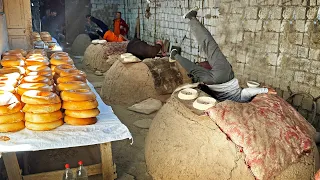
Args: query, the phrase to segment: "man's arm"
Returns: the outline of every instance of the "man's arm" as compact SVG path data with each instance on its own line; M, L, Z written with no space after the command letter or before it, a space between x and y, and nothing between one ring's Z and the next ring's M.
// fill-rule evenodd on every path
M241 102L246 102L250 101L253 97L259 94L272 93L272 91L270 88L270 93L268 88L244 88L243 90L242 88L241 95Z
M122 21L122 25L125 30L126 34L127 34L129 30L129 26L127 24L123 19Z

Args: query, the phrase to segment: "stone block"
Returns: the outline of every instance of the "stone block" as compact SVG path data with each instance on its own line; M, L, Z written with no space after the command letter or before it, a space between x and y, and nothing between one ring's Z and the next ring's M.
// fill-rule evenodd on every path
M313 60L320 60L320 49L314 49L310 48L309 58Z
M320 75L316 75L316 86L319 87L320 87Z
M283 91L279 88L274 89L276 90L278 96L283 97L283 92L285 91Z
M294 81L301 83L304 82L305 78L305 72L297 71L296 71L294 75Z
M278 78L272 78L272 86L275 88L280 88L280 79Z
M302 108L306 110L311 111L312 109L313 101L314 100L310 97L305 96L302 101Z
M295 24L296 23L295 25L296 31L301 32L305 32L305 20L296 20Z
M309 72L311 64L311 61L308 59L298 59L299 61L299 68L300 70L305 72Z
M316 82L316 74L309 73L305 73L305 77L303 78L305 78L304 83L310 85L310 86L314 86Z
M311 64L310 72L318 74L320 74L320 61L312 61Z
M316 6L317 4L317 0L310 0L310 6Z
M281 26L281 20L266 20L264 24L264 26L267 26L263 28L267 29L268 31L279 32L280 32Z
M311 95L316 98L317 97L320 95L320 88L316 87L311 87L310 90L310 95ZM316 108L318 109L319 111L320 110L320 106ZM320 101L317 102L320 103ZM320 111L317 112L319 113Z
M268 64L274 66L278 65L277 64L277 61L278 57L277 53L268 53L267 58Z
M273 77L277 76L276 75L276 66L268 66L267 70L267 74Z
M302 45L306 47L306 46L310 46L309 37L307 34L304 34L303 40L303 44ZM309 52L310 54L310 51Z
M258 17L258 7L251 7L249 6L245 8L245 18L248 19L257 19Z
M279 33L273 32L264 32L262 36L264 41L265 41L269 44L277 45L279 42Z
M282 80L280 85L280 89L284 91L288 91L288 86L289 88L290 84L287 80Z
M269 8L267 7L261 7L261 8L258 15L260 19L268 19L269 17Z
M315 19L317 15L318 9L317 7L313 7L309 8L309 10L307 12L307 18L311 20L314 20Z
M244 30L251 31L252 32L256 32L257 24L258 26L258 21L256 20L246 20L244 23Z
M308 58L309 52L309 48L304 47L300 46L302 47L298 47L298 57L307 58Z
M290 93L286 90L282 90L283 92L282 98L286 100L290 97Z
M267 45L266 46L266 52L277 53L278 53L278 45L275 45L269 44Z
M305 19L306 15L306 7L299 6L295 8L296 18L297 19Z
M295 95L293 98L293 105L296 106L301 106L302 102L302 101L304 97L303 95Z
M246 57L245 53L237 53L236 57L237 55L237 62L244 63L246 63Z
M291 91L295 93L299 92L299 89L300 83L299 83L295 81L291 81L290 83L290 87Z
M274 6L273 6L270 11L269 14L270 12L270 18L273 19L280 20L281 19L282 7Z
M284 10L282 15L284 19L288 19L286 20L292 19L293 14L294 10L294 8L292 7L286 7Z

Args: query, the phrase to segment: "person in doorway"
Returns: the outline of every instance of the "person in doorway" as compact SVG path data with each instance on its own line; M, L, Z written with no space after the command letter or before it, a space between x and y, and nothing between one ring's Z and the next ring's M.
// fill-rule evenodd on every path
M116 18L113 20L114 30L115 35L119 36L120 35L125 36L127 35L129 30L129 26L127 24L121 17L121 12L117 12L116 14Z
M101 37L109 42L119 42L128 41L126 40L128 39L121 35L117 36L114 32L111 31L107 25L100 20L91 16L92 15L89 15L85 16L91 20L89 21L91 21L97 25L101 30L98 30L97 32Z
M47 31L49 27L49 21L51 14L50 12L52 11L49 9L46 10L46 15L41 18L41 31Z
M92 16L88 15L86 17L87 20L85 26L85 31L89 36L91 39L92 40L99 39L99 35L97 33L98 28L95 24L94 25L90 19L90 17Z
M154 46L150 45L143 41L135 37L135 38L128 43L127 49L127 53L130 53L142 60L148 58L155 58L157 54L161 51L162 53L162 55L164 55L163 42L160 40L157 41Z
M248 102L256 95L265 93L272 94L276 94L275 90L271 88L246 88L244 89L240 88L238 80L235 78L233 70L231 65L226 58L219 48L216 42L209 31L200 23L196 17L198 8L194 8L185 14L183 18L189 19L188 23L190 27L192 33L195 37L200 47L206 55L209 63L212 67L211 71L202 67L198 66L187 59L178 54L177 50L173 49L170 54L170 58L177 61L185 68L192 78L194 82L199 82L205 84L209 89L212 93L211 93L218 101L230 100L238 102Z

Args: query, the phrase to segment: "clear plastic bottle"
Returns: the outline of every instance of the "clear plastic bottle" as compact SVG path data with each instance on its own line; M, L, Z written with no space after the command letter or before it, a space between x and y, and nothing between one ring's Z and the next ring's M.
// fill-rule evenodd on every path
M79 165L76 176L76 180L88 180L88 177L87 172L83 165L83 162L81 161L79 161L78 164Z
M70 168L69 164L65 164L65 171L63 175L62 180L74 180L74 178L72 170Z

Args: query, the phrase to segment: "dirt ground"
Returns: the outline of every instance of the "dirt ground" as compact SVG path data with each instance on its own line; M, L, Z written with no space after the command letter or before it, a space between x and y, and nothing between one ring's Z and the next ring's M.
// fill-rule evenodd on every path
M156 113L149 115L140 114L132 111L127 110L127 107L116 105L118 106L112 106L114 112L118 117L122 123L126 125L130 131L133 137L133 144L131 145L132 140L126 140L114 142L112 144L114 163L116 163L118 179L123 180L129 180L133 179L140 180L148 180L153 178L147 173L145 161L144 150L145 139L149 129L142 129L137 127L132 124L138 120L150 118L153 119ZM77 61L76 66L80 69L84 70L88 76L88 80L96 87L96 91L100 93L102 83L104 79L104 76L96 76L93 71L88 70L81 62ZM101 179L101 177L95 177L91 179Z

